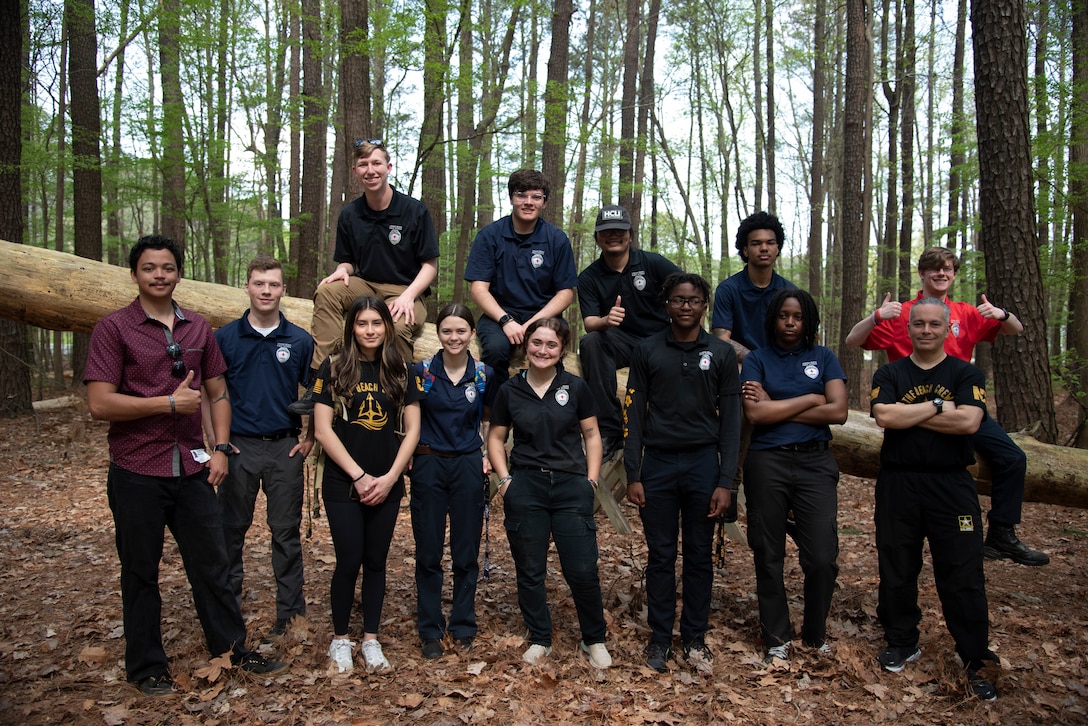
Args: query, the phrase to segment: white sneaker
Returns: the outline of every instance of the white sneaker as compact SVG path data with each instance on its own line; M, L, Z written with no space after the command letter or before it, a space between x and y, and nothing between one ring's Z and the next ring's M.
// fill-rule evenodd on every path
M367 673L384 673L392 670L390 663L383 654L381 644L375 639L364 641L361 649L365 662Z
M343 672L353 670L352 651L356 644L347 638L334 638L331 643L328 652L328 656L335 662L339 672Z
M587 646L583 640L580 645L581 650L588 654L590 665L595 668L601 670L609 668L612 664L612 659L603 643L597 643Z
M790 653L792 648L792 642L788 641L779 645L768 648L764 660L764 664L770 664L776 659L784 661L788 661L790 657Z
M533 644L525 651L522 657L523 661L531 665L538 665L541 660L551 655L552 651L552 647L539 644Z

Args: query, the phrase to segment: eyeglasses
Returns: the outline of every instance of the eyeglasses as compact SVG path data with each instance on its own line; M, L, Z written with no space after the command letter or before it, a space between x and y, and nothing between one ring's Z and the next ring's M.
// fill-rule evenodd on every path
M384 147L385 145L383 140L379 138L363 138L357 139L353 142L353 147L357 148L365 144L369 144L378 147Z
M171 375L176 378L184 378L187 371L185 363L182 358L183 348L173 339L172 332L164 326L164 331L167 339L166 352L173 361L171 368Z
M518 191L514 193L514 197L519 200L522 201L530 200L535 203L540 203L546 200L546 196L537 192L532 194L524 191Z
M685 306L689 306L693 308L701 306L705 304L706 300L702 298L696 297L687 298L683 297L671 297L667 299L667 303L670 307L679 309Z

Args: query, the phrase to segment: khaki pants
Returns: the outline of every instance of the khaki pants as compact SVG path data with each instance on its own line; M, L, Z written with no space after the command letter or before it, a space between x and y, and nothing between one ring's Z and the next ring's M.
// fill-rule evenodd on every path
M314 308L312 322L312 334L315 344L311 367L316 370L343 340L344 316L356 298L366 295L378 297L389 303L403 293L407 286L403 285L368 282L356 276L351 276L347 285L337 281L318 286L314 296ZM398 348L409 365L413 360L413 341L422 331L426 318L426 309L421 299L417 298L414 306L415 324L410 326L402 319L395 321Z

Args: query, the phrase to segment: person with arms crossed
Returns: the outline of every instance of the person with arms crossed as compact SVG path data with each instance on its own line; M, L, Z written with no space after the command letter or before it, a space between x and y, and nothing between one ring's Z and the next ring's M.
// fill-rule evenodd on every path
M437 274L438 243L430 213L423 203L394 189L388 181L392 166L388 150L380 139L360 139L354 143L352 174L362 187L364 194L343 207L338 220L334 256L337 268L320 282L315 292L312 331L315 344L311 365L313 373L333 350L342 331L346 310L361 295L376 296L386 301L396 328L396 343L404 360L413 360L413 342L426 321L426 310L422 299L430 294L430 286ZM312 390L308 390L302 399L292 405L291 413L306 415L313 412Z
M292 617L306 614L302 549L300 533L304 492L303 464L314 444L312 419L302 439L300 418L287 410L296 399L299 385L308 386L313 342L308 332L288 321L279 308L286 291L282 265L275 257L258 256L249 263L245 288L251 307L238 319L218 329L214 335L227 364L226 383L232 404L231 441L237 452L229 458L229 472L218 491L230 568L230 585L241 606L244 574L243 553L246 534L252 522L257 494L263 488L266 498L266 518L271 534L272 565L276 581L276 619L269 635L282 636Z
M987 661L998 661L988 646L988 609L983 568L982 516L974 480L966 468L974 463L970 438L981 422L985 411L985 378L978 368L946 353L944 344L951 328L949 307L938 298L924 297L911 306L908 329L913 351L906 357L881 367L874 373L870 412L878 425L885 429L875 493L875 523L879 565L878 616L888 645L876 658L885 671L898 672L920 656L919 633L918 579L923 560L923 539L929 542L934 578L945 620L965 668L971 692L981 700L993 701L998 693L981 671Z
M879 308L855 325L846 338L846 345L886 351L890 362L898 361L911 353L907 324L911 307L924 297L937 298L950 307L951 331L944 344L947 353L966 362L971 361L975 344L994 341L998 334L1017 335L1023 331L1023 325L1014 314L989 302L984 294L978 307L965 302L951 300L949 292L960 267L960 261L951 251L941 247L929 247L919 256L918 267L922 288L915 300L902 303L892 300L889 292ZM988 513L989 527L984 546L984 555L989 559L1007 558L1024 565L1041 566L1049 563L1050 557L1021 543L1014 528L1021 522L1026 470L1026 455L984 408L983 421L970 439L976 451L989 465L992 474L991 491L991 508Z
M816 343L820 317L815 301L805 290L785 289L772 298L765 323L767 345L751 352L745 359L741 373L743 406L747 418L754 426L746 460L748 540L754 556L761 635L768 664L775 659L788 660L792 648L793 632L783 577L788 515L793 514L793 532L804 577L804 617L800 636L805 646L826 654L831 652L826 639L826 623L838 572L837 485L840 473L829 446L832 436L829 424L843 424L849 415L844 374L833 351Z
M634 248L631 217L623 207L605 204L599 211L595 226L594 238L601 251L599 258L583 270L578 277L578 298L586 334L580 340L579 351L582 373L596 399L599 426L604 446L604 461L608 461L623 446L622 411L617 395L617 369L629 366L631 353L637 342L668 327L668 317L660 301L661 286L668 275L681 270L662 255Z
M565 232L541 218L550 193L550 184L540 171L524 169L512 173L507 185L512 209L511 214L499 219L480 230L472 245L464 273L464 280L470 282L470 295L482 314L477 326L482 360L494 369L496 384L508 379L511 355L515 347L523 346L528 325L538 319L560 316L573 301L577 279L575 263L570 242Z
M628 499L639 507L647 545L646 587L651 638L644 652L647 666L664 673L671 653L677 594L675 568L680 534L683 542L681 636L684 655L697 670L707 675L713 671L712 656L706 644L713 581L712 548L715 521L729 507L733 494L732 483L736 467L741 410L738 368L733 347L704 331L703 323L710 292L708 282L692 273L673 273L664 282L662 296L671 321L668 328L639 342L632 355L624 412L625 426L624 458Z
M125 664L127 679L147 695L162 696L175 692L161 635L161 598L157 580L167 526L178 544L210 655L231 654L231 663L254 674L275 674L287 668L285 663L267 660L245 647L246 627L228 580L229 568L215 487L227 476L231 409L223 374L227 368L206 320L176 304L173 295L183 271L183 252L173 240L160 236L143 236L134 245L129 256L130 274L140 293L133 303L102 318L92 332L84 377L91 417L110 422L108 438L110 459L106 490L115 525L115 539L121 566L121 588L126 649ZM210 456L203 445L200 386L208 391L216 443Z

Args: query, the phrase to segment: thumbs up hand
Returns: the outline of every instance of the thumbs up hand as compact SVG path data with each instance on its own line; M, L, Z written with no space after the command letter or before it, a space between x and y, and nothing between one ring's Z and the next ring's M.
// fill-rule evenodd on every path
M608 325L612 327L617 327L621 325L625 317L625 309L622 305L622 301L621 296L617 296L615 304L610 310L606 318Z

